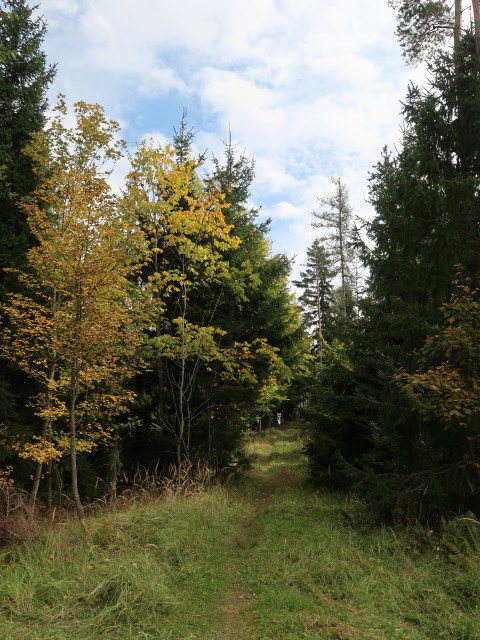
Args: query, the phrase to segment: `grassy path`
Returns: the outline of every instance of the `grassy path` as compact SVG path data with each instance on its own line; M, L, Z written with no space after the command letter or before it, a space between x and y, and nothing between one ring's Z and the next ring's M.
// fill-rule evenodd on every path
M224 601L219 607L217 611L220 622L217 636L223 640L243 640L249 637L252 625L252 618L250 613L252 596L245 574L249 550L256 544L258 536L262 533L259 529L259 518L271 493L272 479L267 474L264 468L270 464L278 437L278 432L274 432L267 435L263 441L259 439L251 443L250 448L257 458L247 485L250 487L247 500L251 501L255 499L248 512L240 522L232 535L230 548L225 554L228 558L226 566L226 590Z
M250 477L238 488L217 488L195 495L133 502L122 509L90 518L87 539L73 520L57 526L37 541L0 552L0 639L11 640L176 640L480 640L480 561L477 553L451 554L447 544L414 531L367 528L362 505L348 498L319 493L309 486L297 430L273 430L253 440L250 446L257 459Z
M249 512L236 526L228 555L225 603L217 611L217 630L212 637L225 640L478 640L480 636L480 564L478 556L447 558L437 543L418 533L385 529L370 529L364 525L365 515L362 505L348 498L322 494L310 487L307 480L306 462L301 453L301 444L296 430L274 431L252 441L251 450L258 458L246 487Z

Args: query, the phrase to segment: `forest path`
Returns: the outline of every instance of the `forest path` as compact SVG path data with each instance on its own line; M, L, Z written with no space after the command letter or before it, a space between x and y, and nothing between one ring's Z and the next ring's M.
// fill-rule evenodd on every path
M252 565L252 551L261 540L265 541L268 536L267 524L264 517L275 503L276 495L279 491L283 494L291 489L295 489L306 482L305 466L298 431L294 428L283 427L268 431L253 438L249 446L249 451L255 455L255 462L244 487L243 498L251 503L249 512L239 523L231 538L230 548L226 553L226 579L224 597L216 611L217 627L216 639L223 640L246 640L257 637L255 612L257 608L255 584L258 579L269 582L268 567L262 567L261 563Z

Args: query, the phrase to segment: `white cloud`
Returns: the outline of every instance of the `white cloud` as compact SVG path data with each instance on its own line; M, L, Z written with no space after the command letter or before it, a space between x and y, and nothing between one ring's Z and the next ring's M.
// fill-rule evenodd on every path
M313 236L309 221L317 196L330 194L330 175L342 174L349 188L354 209L363 215L372 215L365 202L368 169L379 159L381 147L396 142L399 136L398 115L411 70L404 69L394 35L395 15L384 0L320 2L316 0L178 0L169 3L156 0L44 0L41 8L50 26L46 42L50 59L60 63L55 91L64 90L72 100L81 99L103 103L110 114L144 137L146 131L158 131L159 141L179 121L181 105L188 107L198 134L194 143L200 152L208 148L218 157L230 128L238 149L255 155L257 179L253 187L253 198L274 221L273 229L275 250L301 253L300 245ZM422 80L425 72L421 69L412 76ZM165 124L173 109L178 115Z

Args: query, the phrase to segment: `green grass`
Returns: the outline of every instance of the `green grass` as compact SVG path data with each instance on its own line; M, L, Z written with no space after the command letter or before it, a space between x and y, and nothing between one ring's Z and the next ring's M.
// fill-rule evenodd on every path
M36 542L2 551L0 570L0 637L9 640L58 640L129 639L268 640L478 640L480 636L480 562L470 543L466 552L447 553L449 545L437 542L425 531L370 528L363 506L352 498L319 493L309 486L297 431L274 431L253 440L249 448L258 458L250 478L237 488L215 488L203 494L135 505L123 511L90 518L88 540L74 522L55 527Z
M211 631L210 612L223 582L224 552L229 542L230 531L246 509L243 503L231 500L227 491L217 489L197 496L171 498L160 503L135 506L125 512L106 515L89 521L90 537L87 541L76 523L67 524L64 530L52 530L43 540L3 552L0 580L0 637L6 640L55 640L111 638L120 640L206 637Z

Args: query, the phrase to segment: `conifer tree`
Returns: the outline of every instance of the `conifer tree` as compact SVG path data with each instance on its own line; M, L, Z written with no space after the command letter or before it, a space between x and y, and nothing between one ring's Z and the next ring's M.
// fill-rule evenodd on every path
M8 52L0 58L0 269L0 295L11 285L4 282L9 276L2 270L6 267L24 267L26 260L26 253L32 241L25 214L18 203L32 191L36 183L31 160L22 152L33 132L40 131L45 124L46 92L55 75L55 67L48 65L41 47L46 33L46 26L42 18L35 16L37 7L30 7L25 0L3 0L0 4L0 50Z
M446 0L389 0L389 5L397 10L397 27L396 34L403 51L403 56L408 63L415 64L423 60L427 60L438 51L439 47L454 35L455 49L460 41L462 4L461 0L455 0L455 9L453 13L451 3Z
M441 55L432 67L430 86L424 90L410 86L404 108L405 126L402 149L396 156L386 151L371 175L371 200L378 214L366 227L374 248L367 256L371 290L382 310L382 326L389 341L405 347L406 351L419 345L425 338L430 323L438 323L440 305L449 298L453 271L456 264L463 264L466 276L476 277L480 270L478 211L479 207L478 188L480 177L480 111L477 104L480 91L480 68L472 35L463 38L458 56Z
M397 516L435 518L450 509L466 510L471 505L470 470L459 463L458 453L461 448L452 441L452 430L442 429L440 421L425 415L424 406L407 403L394 382L399 366L409 370L418 365L417 352L442 321L442 305L449 300L453 291L452 278L459 264L465 277L478 281L480 270L479 194L480 174L480 112L478 100L480 93L480 70L474 34L463 36L456 54L439 54L430 67L431 77L430 86L423 90L411 86L404 106L405 126L402 149L395 155L386 152L372 174L371 196L377 215L367 227L373 249L367 254L372 300L366 317L366 331L375 341L363 357L373 371L370 408L373 447L368 464L376 473L371 479L370 489L389 511L394 501ZM423 354L434 345L436 340L430 339ZM390 493L392 501L384 499Z
M352 250L353 233L352 220L352 211L346 186L340 176L332 177L335 192L332 196L318 198L321 210L312 212L315 220L312 224L314 227L327 230L327 234L322 239L328 249L331 262L341 281L337 293L340 318L345 322L351 311L351 305L353 277L351 265L353 255Z
M305 265L305 271L300 272L301 280L293 281L294 285L303 291L299 298L304 311L304 317L308 327L313 330L314 344L314 350L318 355L320 362L323 358L323 349L327 328L328 310L331 304L332 280L334 273L332 269L331 260L320 240L316 239L307 250L307 261Z

